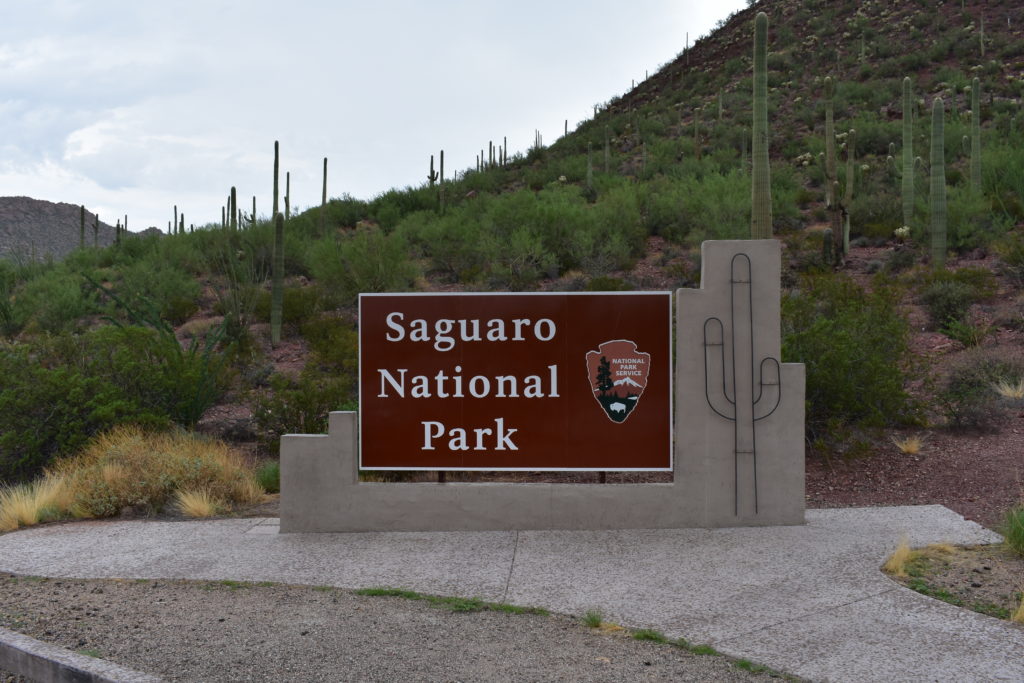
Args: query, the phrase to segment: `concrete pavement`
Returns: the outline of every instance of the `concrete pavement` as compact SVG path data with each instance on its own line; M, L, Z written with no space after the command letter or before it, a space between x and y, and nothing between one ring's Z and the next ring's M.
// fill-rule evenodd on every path
M86 578L169 578L282 582L354 588L384 586L533 606L575 615L597 608L609 620L634 628L651 628L809 679L835 681L923 681L1024 680L1024 629L925 597L888 580L878 568L904 535L914 547L936 542L975 544L999 542L999 536L941 506L808 510L806 525L763 528L593 531L416 532L307 534L278 534L276 518L178 522L96 521L44 526L0 536L0 570L27 575Z

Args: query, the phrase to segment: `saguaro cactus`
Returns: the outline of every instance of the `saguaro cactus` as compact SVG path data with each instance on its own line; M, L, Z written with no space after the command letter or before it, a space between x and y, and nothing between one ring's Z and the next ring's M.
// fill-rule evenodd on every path
M938 268L944 266L946 254L946 232L947 224L946 201L946 185L944 155L944 107L942 98L934 98L932 110L931 151L930 166L930 198L931 220L931 252L932 266Z
M286 172L286 186L284 198L284 204L285 210L284 215L286 221L290 219L290 172ZM255 196L254 199L254 206L253 215L255 218Z
M706 400L716 414L734 423L735 433L734 445L735 515L740 516L740 469L748 467L752 469L754 513L758 513L756 432L754 423L771 415L777 407L781 399L780 369L778 359L767 357L757 361L754 356L753 319L754 314L750 257L743 253L734 255L731 265L732 307L729 325L729 339L730 353L727 353L723 322L715 317L707 318L704 326ZM727 358L731 359L731 371L725 362Z
M855 178L855 142L856 132L853 128L847 132L846 149L847 168L842 211L844 221L842 239L842 250L844 255L849 254L850 230L850 217L851 213Z
M838 198L833 195L832 184L836 179L837 173L836 150L836 141L834 125L834 80L830 77L826 77L824 81L825 101L825 151L826 203L827 208L834 209Z
M751 239L769 239L772 234L772 216L769 159L768 152L767 97L767 78L766 67L768 18L762 11L755 19L753 96L753 126L752 149L753 162L752 175L752 204Z
M282 317L284 256L283 250L284 236L284 216L278 212L274 217L275 225L275 231L272 267L271 318L271 345L276 348L280 342Z
M971 93L971 148L970 165L971 187L973 192L980 193L982 181L981 164L981 135L980 126L981 120L980 97L980 79L976 77L972 80Z
M434 155L430 155L430 159L429 170L427 178L430 187L432 187L438 179L438 174L434 168Z
M444 149L440 150L440 155L439 182L443 184L444 182Z
M326 214L327 192L327 167L328 161L327 157L324 157L323 162L323 174L322 195L322 199L320 211L320 228L321 234L324 234L326 230Z
M237 193L236 189L233 185L230 190L230 198L229 211L231 224L230 226L232 231L237 231L238 227ZM183 226L182 231L183 233Z
M902 180L901 185L903 220L903 226L910 226L913 218L915 186L913 146L913 103L910 77L905 77L903 81L903 119L902 142Z
M274 145L273 187L272 215L276 216L279 211L279 202L278 198L279 192L279 184L278 180L279 176L279 142L275 140Z

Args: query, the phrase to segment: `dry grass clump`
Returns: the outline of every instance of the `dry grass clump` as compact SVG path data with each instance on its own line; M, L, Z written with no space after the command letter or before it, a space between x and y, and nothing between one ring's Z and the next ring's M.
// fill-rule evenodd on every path
M205 489L196 490L178 490L175 497L178 509L184 516L194 518L206 518L214 516L223 510L225 506L222 501L214 497Z
M901 438L891 437L891 441L898 449L902 453L908 455L917 455L921 450L926 439L920 435L913 435Z
M1000 380L993 384L993 388L998 395L1005 399L1014 400L1019 400L1024 399L1024 376L1016 382L1005 380Z
M21 526L28 526L58 518L67 512L70 506L70 499L63 479L55 476L48 476L36 482L0 489L0 532L15 530Z
M894 552L883 565L883 570L886 572L902 578L907 576L906 568L908 563L914 558L914 551L911 550L908 539L904 536L900 540Z
M262 491L239 453L223 443L185 432L151 433L137 427L123 426L99 436L79 454L56 463L49 476L62 478L69 491L71 514L77 517L101 517L118 515L124 507L141 507L151 511L163 509L179 491L203 491L213 500L226 504L255 502L261 498Z

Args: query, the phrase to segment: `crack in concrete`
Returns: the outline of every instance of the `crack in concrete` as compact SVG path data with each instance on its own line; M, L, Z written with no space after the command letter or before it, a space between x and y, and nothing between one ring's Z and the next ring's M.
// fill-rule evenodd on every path
M519 530L516 530L513 545L513 554L511 564L510 562L510 567L501 601L502 603L506 602L513 573L518 548Z
M727 644L737 639L749 637L754 634L786 624L796 622L817 615L859 603L867 600L871 600L890 593L896 592L899 587L893 587L879 592L863 596L859 598L842 603L828 606L773 623L764 625L758 628L736 634L712 644L719 645Z

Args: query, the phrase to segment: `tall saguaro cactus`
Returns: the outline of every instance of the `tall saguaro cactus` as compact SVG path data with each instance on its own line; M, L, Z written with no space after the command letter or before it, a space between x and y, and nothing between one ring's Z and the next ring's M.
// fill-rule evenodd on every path
M944 109L943 100L937 97L933 102L932 117L930 170L931 246L931 258L933 267L939 268L945 266L947 230L946 183L944 157Z
M837 174L836 149L836 139L834 125L834 80L829 76L824 79L825 103L825 149L826 207L834 210L837 199L833 193L832 183L836 180Z
M777 358L767 357L757 360L754 354L754 316L752 282L752 265L748 255L740 253L733 257L731 265L732 306L728 325L730 351L726 350L726 336L722 321L714 316L705 320L704 329L706 398L709 405L716 414L734 423L735 435L734 441L735 515L740 516L740 468L752 469L754 513L758 514L756 422L771 415L779 404L781 396L780 367ZM727 358L731 360L731 371L726 362Z
M772 235L772 216L769 159L768 151L767 96L767 40L768 20L766 14L761 11L755 19L753 95L752 180L752 202L751 239L769 239Z
M980 125L981 121L980 98L980 79L976 77L972 80L971 93L971 147L970 166L971 188L973 192L980 193L982 181L981 164L981 136Z
M914 103L912 98L911 81L909 77L905 77L903 81L903 96L902 100L903 116L902 143L902 173L901 186L903 221L903 226L910 226L913 217L915 188L913 144L913 118Z
M275 225L273 258L272 265L271 320L271 345L276 348L280 342L282 318L284 255L283 251L284 235L284 216L278 212L274 217Z
M284 215L287 222L290 218L290 172L286 172L286 185L284 197L284 206L285 210ZM254 208L253 214L255 217L255 208ZM254 205L255 207L255 197L254 199Z
M279 211L279 202L278 198L279 194L279 142L275 140L274 145L273 187L272 215L276 216Z
M850 129L847 134L846 147L846 157L847 165L843 204L843 217L842 252L844 256L849 253L850 243L850 218L852 206L855 176L855 143L856 133L855 129Z
M232 186L230 190L230 202L229 206L230 222L231 231L238 231L238 220L237 197L236 187Z
M323 163L323 172L322 195L322 199L320 211L320 231L322 235L326 232L326 214L327 192L327 170L328 158L324 156Z
M430 159L429 170L427 178L430 187L433 187L438 180L439 176L434 167L434 155L430 155Z

